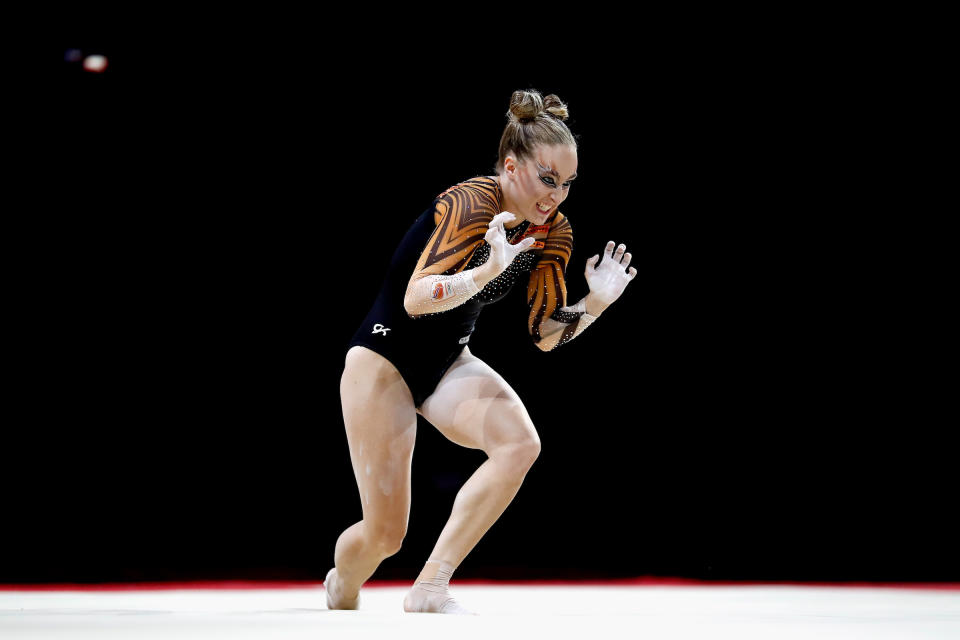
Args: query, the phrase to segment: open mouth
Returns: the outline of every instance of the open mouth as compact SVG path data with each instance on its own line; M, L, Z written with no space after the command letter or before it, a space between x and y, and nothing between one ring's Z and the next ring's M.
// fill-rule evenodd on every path
M544 214L549 214L553 209L553 205L545 205L537 201L536 206L539 213Z

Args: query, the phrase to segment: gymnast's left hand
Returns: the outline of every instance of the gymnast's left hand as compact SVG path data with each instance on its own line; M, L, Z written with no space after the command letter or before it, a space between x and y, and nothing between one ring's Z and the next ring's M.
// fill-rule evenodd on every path
M597 262L600 258L599 254L586 261L585 275L590 291L586 298L586 311L592 315L598 315L622 295L628 283L632 281L637 275L636 269L629 266L632 256L626 252L626 245L620 244L614 252L615 243L611 240L605 247L603 260L597 267Z

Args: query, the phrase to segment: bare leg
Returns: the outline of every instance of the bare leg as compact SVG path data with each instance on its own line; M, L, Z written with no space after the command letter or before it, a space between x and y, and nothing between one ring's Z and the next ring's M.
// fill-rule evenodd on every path
M485 451L489 457L458 491L451 514L424 568L405 602L406 611L446 611L453 608L446 590L450 575L502 514L514 497L540 451L539 437L519 397L500 375L466 350L443 378L434 393L422 405L421 414L452 441L460 445Z
M457 567L502 514L518 492L526 473L536 457L531 454L518 451L492 456L478 468L461 488L456 497L451 514L429 558L436 561L445 561Z
M378 354L362 347L354 347L348 351L344 372L341 381L341 400L351 459L362 505L363 519L348 528L340 535L335 548L335 567L327 577L328 606L332 608L356 608L359 589L372 575L381 562L399 550L407 529L410 505L410 472L416 432L416 412L409 389L392 364Z

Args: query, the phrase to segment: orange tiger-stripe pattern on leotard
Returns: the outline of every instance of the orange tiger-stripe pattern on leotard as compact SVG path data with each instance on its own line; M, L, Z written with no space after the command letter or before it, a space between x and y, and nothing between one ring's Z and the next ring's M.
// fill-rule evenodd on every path
M489 178L475 178L450 188L439 195L435 205L434 220L436 227L418 261L415 272L417 278L429 275L450 275L462 271L469 261L475 249L483 242L489 223L500 210L500 189L496 182Z
M527 289L527 300L529 309L528 322L528 330L535 343L541 339L540 326L544 318L548 318L567 323L575 321L581 314L561 311L566 305L567 294L565 280L565 272L572 253L572 228L568 219L558 211L555 215L544 242L544 247L537 265L531 272Z
M494 216L501 212L502 192L498 183L491 177L477 177L453 186L437 196L434 214L435 229L420 256L414 272L416 278L432 275L450 275L461 272L468 264L475 250L485 243L484 237ZM537 242L528 252L536 256L538 262L531 270L527 289L529 334L535 343L541 341L540 326L544 317L570 324L571 331L582 313L562 310L566 305L565 272L572 253L572 228L568 219L558 210L546 224L538 226L531 225L525 233L513 240L514 245L527 237L534 237Z

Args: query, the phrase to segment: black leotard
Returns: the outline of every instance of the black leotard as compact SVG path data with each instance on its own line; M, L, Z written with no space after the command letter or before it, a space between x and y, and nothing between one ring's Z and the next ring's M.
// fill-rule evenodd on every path
M412 275L449 275L482 265L489 257L489 246L483 239L491 219L501 211L502 193L496 179L479 177L457 184L439 195L408 230L394 254L379 295L347 347L362 345L384 356L398 369L410 389L417 407L429 396L468 341L483 307L504 297L521 276L528 280L528 329L535 342L540 340L539 327L544 316L574 324L580 314L559 310L565 305L566 291L563 277L572 247L572 235L568 221L558 210L543 225L531 227L528 220L505 232L512 245L531 235L537 240L533 247L517 256L511 265L464 304L440 313L411 317L404 308L404 296Z

